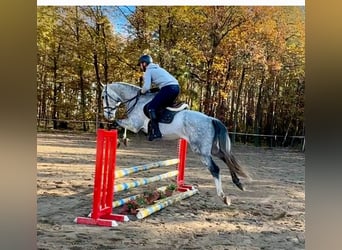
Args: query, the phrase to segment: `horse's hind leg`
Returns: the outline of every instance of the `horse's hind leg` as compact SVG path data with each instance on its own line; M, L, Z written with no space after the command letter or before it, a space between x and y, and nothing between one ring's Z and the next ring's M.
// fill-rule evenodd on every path
M201 156L201 160L203 164L207 167L211 174L214 178L217 194L223 201L223 202L229 206L231 203L231 201L229 197L224 194L222 187L221 177L220 174L220 170L216 163L213 160L211 156Z

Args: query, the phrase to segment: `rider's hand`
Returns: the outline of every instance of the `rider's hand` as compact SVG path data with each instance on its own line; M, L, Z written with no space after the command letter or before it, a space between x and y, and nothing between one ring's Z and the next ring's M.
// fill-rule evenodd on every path
M159 91L160 89L157 87L153 87L155 88L151 88L149 92L151 93L155 93Z
M143 95L142 94L141 90L140 88L137 92L137 96Z

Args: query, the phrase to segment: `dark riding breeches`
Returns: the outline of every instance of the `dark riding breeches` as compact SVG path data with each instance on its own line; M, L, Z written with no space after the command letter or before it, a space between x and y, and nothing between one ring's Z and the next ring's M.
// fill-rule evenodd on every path
M178 85L167 85L169 86L162 87L155 97L152 100L149 105L148 109L151 110L157 110L162 107L164 108L172 105L174 101L177 97L179 95L180 89Z

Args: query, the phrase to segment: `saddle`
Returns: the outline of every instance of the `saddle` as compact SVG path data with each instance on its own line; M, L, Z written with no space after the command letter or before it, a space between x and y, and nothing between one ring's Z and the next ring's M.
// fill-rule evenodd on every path
M188 104L187 104L184 102L179 102L181 103L176 103L169 107L163 108L158 110L158 115L157 113L159 123L164 123L168 124L172 122L175 115L179 112L180 112L189 108ZM147 103L144 107L144 114L149 118L150 118L148 110L148 107L149 103Z

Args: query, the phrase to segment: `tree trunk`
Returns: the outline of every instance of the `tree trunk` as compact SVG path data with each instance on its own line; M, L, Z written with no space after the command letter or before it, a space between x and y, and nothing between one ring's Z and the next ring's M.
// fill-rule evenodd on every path
M233 128L231 127L233 127L234 120L233 122L234 114L234 110L235 98L236 94L234 89L233 88L231 95L230 110L229 118L228 121L229 127Z
M210 58L207 62L207 68L206 77L205 90L204 107L204 113L208 115L212 115L211 109L210 108L212 101L212 87L211 70L213 62L213 58Z
M241 92L242 92L243 85L245 74L246 69L247 68L243 67L241 75L240 83L238 89L237 97L236 100L236 104L234 114L234 120L233 131L234 133L232 137L232 141L234 144L236 136L235 132L236 133L237 132L238 122L239 116L238 118L238 113L240 105Z
M85 90L83 74L82 58L80 50L81 49L80 40L81 42L80 33L79 19L78 12L78 8L76 5L75 9L76 19L75 23L76 27L76 32L77 50L78 56L77 54L78 60L78 68L79 84L81 96L80 105L81 103L81 113L82 121L83 131L87 131L86 117L85 113L86 111L85 94Z
M200 97L199 104L200 104L199 108L199 112L204 112L204 104L203 89L204 89L203 85L199 84L201 85L199 85L200 91L199 99Z
M256 113L255 117L254 132L256 135L260 134L263 120L262 107L262 102L263 85L265 80L265 76L263 74L259 87L257 103L256 108L255 114ZM258 135L255 139L255 146L260 146L260 138Z
M106 85L108 82L108 78L109 74L108 72L109 66L108 62L109 58L107 44L107 40L105 30L105 28L103 24L101 29L102 31L103 40L104 50L104 61L103 65L104 69L104 78Z
M40 69L41 72L39 92L40 97L40 101L38 104L38 126L40 127L42 124L43 123L45 128L47 128L47 89L47 74L45 71L45 67L42 68L44 69Z
M96 98L97 112L95 113L96 127L97 129L99 126L99 115L101 111L102 104L101 93L101 81L99 71L98 61L98 57L96 52L94 52L94 65L96 77L97 86L96 89Z
M286 131L282 144L282 145L284 148L288 135L292 122L292 117L290 117L288 125Z
M56 129L58 128L58 123L57 118L58 120L58 114L57 101L58 101L57 97L58 93L57 78L57 67L58 69L57 62L57 58L55 55L53 62L53 96L52 100L53 100L52 108L52 112L53 128Z
M84 81L83 74L83 69L80 69L79 72L80 87L81 97L81 113L82 121L83 131L87 131L86 116L86 110L85 93Z
M279 89L277 81L277 77L275 74L272 86L271 100L269 104L268 114L267 125L267 133L271 135L274 135L275 133L275 123L276 117L275 119L276 114L277 104L277 98L279 94ZM271 137L269 137L269 146L272 147L276 146L276 141L273 136Z

